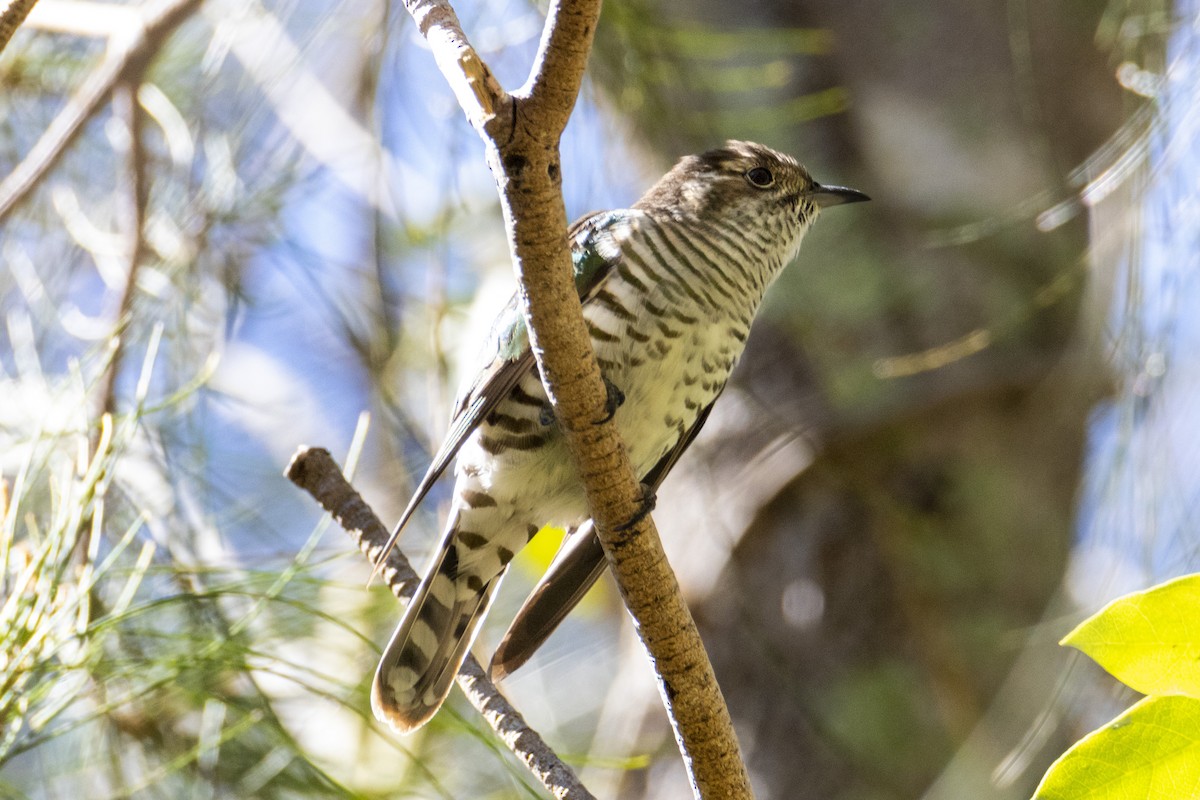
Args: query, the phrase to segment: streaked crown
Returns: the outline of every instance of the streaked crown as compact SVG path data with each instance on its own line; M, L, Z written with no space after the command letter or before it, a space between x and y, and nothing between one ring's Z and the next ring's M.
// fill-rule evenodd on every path
M859 191L837 186L822 186L792 157L757 143L730 140L722 147L682 159L633 206L662 223L669 221L695 230L720 229L743 243L743 253L754 253L754 259L742 267L768 281L795 255L806 230L824 207L869 199Z
M730 140L723 147L683 158L638 201L636 208L702 218L709 217L738 218L751 214L790 212L797 222L808 222L817 212L816 204L804 202L806 193L817 186L805 168L793 158L758 143Z

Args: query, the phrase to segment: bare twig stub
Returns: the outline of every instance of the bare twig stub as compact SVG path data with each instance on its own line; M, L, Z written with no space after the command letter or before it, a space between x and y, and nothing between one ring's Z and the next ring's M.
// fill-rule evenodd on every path
M475 657L469 654L457 677L458 684L474 707L479 711L504 742L554 797L566 800L595 800L575 774L551 749L492 683ZM291 481L314 497L351 536L370 563L376 563L389 537L389 532L362 498L347 481L327 450L301 447L284 472ZM420 579L399 548L392 548L381 570L382 576L398 599L410 598Z
M488 162L496 178L524 310L544 384L581 477L596 526L623 597L656 668L665 703L697 795L703 798L750 798L749 781L726 706L699 637L649 514L625 528L643 512L643 494L615 425L605 420L606 392L584 322L572 275L562 192L558 144L577 97L599 16L600 0L555 0L551 4L537 57L525 86L507 95L472 48L447 0L405 0L406 7L429 42L438 65L488 148Z

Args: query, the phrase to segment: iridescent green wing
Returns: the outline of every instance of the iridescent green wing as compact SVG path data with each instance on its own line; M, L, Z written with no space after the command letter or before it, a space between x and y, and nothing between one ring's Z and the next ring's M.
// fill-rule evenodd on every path
M436 482L443 474L468 438L535 364L518 296L514 295L494 322L485 350L489 358L471 384L459 395L446 437L392 532L380 561L386 557L416 510ZM628 212L597 212L581 218L569 229L575 284L582 301L586 303L615 265L616 246L612 241L612 234L619 227L628 227ZM613 253L613 258L605 258L605 253Z
M627 211L594 212L575 222L567 233L571 248L574 281L581 300L585 305L596 292L605 277L610 274L619 256L619 239L624 238L636 225L638 213ZM514 360L529 352L530 343L518 296L514 295L495 320L486 350L490 357L505 360ZM459 400L459 408L469 396L469 392Z

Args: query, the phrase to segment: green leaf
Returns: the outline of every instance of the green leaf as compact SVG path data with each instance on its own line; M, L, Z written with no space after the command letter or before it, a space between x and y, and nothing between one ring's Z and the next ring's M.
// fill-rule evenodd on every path
M1114 601L1077 627L1061 642L1083 651L1119 680L1143 694L1155 695L1180 694L1200 699L1200 574L1183 577L1142 592L1127 595Z
M1077 743L1051 766L1037 790L1033 800L1175 800L1200 797L1200 700L1179 696L1146 697L1105 726L1093 732Z

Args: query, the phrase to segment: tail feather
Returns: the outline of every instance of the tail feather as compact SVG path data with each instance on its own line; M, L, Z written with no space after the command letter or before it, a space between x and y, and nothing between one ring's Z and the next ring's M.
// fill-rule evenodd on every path
M477 576L459 576L453 536L447 541L434 567L427 572L384 652L376 672L372 693L372 706L377 717L401 733L413 732L429 720L442 704L485 616L502 574L481 585Z
M491 680L499 681L521 667L549 637L563 620L583 598L607 568L607 562L592 521L588 521L568 538L543 577L522 606L503 637L493 656L489 669Z

